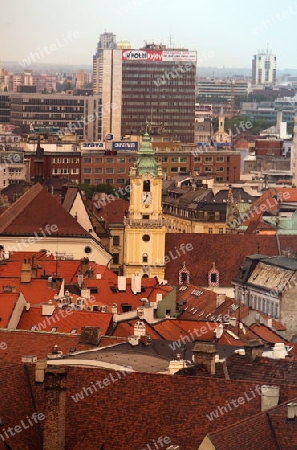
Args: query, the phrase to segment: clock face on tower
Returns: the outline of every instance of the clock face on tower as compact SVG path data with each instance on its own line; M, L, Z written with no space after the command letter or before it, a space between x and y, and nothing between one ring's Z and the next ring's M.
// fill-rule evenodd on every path
M152 202L152 193L150 192L142 192L142 194L141 198L142 204L147 205L151 204Z

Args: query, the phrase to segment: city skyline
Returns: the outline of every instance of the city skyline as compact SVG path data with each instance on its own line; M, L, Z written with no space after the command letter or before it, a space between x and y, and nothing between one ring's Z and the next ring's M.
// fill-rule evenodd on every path
M269 48L277 56L277 69L297 68L297 57L290 51L291 43L297 40L297 30L294 26L297 15L297 2L289 0L280 3L276 0L261 3L251 0L248 5L239 5L233 0L228 0L223 3L217 0L200 4L194 0L186 0L182 3L176 0L171 0L170 5L152 0L112 0L107 8L102 1L87 0L84 9L77 0L61 2L52 0L50 7L43 1L31 0L27 2L12 0L1 13L0 22L0 40L4 42L0 54L0 61L18 61L21 70L30 63L66 64L91 64L100 33L107 31L114 32L118 40L129 40L133 49L152 42L176 48L187 48L198 51L198 66L209 67L234 67L251 68L252 58L259 50Z

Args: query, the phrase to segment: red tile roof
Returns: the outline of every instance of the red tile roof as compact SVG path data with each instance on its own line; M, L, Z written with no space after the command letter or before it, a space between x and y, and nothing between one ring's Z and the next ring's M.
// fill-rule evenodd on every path
M17 331L0 329L0 343L5 342L7 346L6 350L0 349L0 363L11 363L20 362L23 355L35 355L40 359L46 358L48 353L51 353L54 345L58 345L60 350L65 354L69 354L69 349L74 348L78 351L83 350L88 350L94 347L89 345L79 343L80 339L80 335L65 334L46 332Z
M153 325L154 329L161 335L163 339L177 341L181 339L186 336L190 339L185 341L187 342L197 340L212 341L214 337L214 332L217 326L215 323L211 322L185 321L176 319L178 320L165 320Z
M7 210L0 216L0 234L5 235L14 235L18 236L33 235L35 233L42 237L42 231L48 236L90 236L78 223L52 196L48 191L39 184L36 184L26 192ZM50 226L56 226L53 230L49 229L49 231L44 228L48 225Z
M219 271L219 282L220 286L232 286L232 280L236 275L240 266L244 262L247 255L259 253L269 256L274 256L279 254L277 243L275 236L235 234L205 234L167 233L165 253L169 259L165 269L165 278L173 285L177 286L179 282L178 274L185 260L187 269L190 271L190 283L197 286L208 286L208 272L212 269L214 261L217 270ZM295 236L279 236L280 245L281 249L290 248L297 253L297 241ZM192 244L193 250L183 253L179 246L183 245ZM180 256L176 253L175 247L179 250Z
M153 339L162 339L162 338L159 333L157 333L152 325L148 324L145 320L136 319L130 321L117 323L117 325L114 332L113 331L113 336L124 337L128 337L132 335L134 335L134 325L138 322L140 321L145 324L146 330L146 335L150 336L152 340Z
M98 216L100 215L104 218L105 222L105 227L108 228L112 225L117 224L124 224L124 216L127 215L127 211L129 207L129 203L127 200L115 198L113 201L108 202L107 200L104 205L104 201L100 202L100 199L93 197L93 208L96 209L96 205L99 199L98 207L100 205L100 211L94 211Z
M76 329L76 333L81 333L81 327L88 326L92 326L99 327L102 335L106 334L110 324L112 321L112 314L92 311L81 311L69 310L66 315L65 310L57 309L54 312L52 316L42 316L42 307L31 307L30 310L23 313L17 328L21 330L30 330L35 326L41 331L50 331L54 328L58 328L55 330L60 333L69 333Z
M277 343L284 342L282 343L287 343L289 342L285 339L284 339L267 327L262 324L261 325L255 324L254 324L249 327L256 333L256 335L264 341L268 343Z
M19 294L18 293L10 294L5 293L1 293L0 296L0 326L4 328L7 327L10 318L17 301Z
M173 289L171 286L165 286L156 284L156 280L153 278L142 278L141 282L144 289L140 294L134 294L131 290L131 279L127 278L126 288L125 292L114 291L110 289L117 286L117 277L116 275L108 280L102 279L85 279L84 282L87 288L97 287L98 291L98 294L93 294L98 304L108 306L108 311L110 311L114 303L117 303L118 313L121 314L122 310L121 304L124 303L131 305L132 310L136 310L138 307L143 306L143 302L139 299L148 298L152 302L156 302L156 298L157 294L162 294L164 296Z

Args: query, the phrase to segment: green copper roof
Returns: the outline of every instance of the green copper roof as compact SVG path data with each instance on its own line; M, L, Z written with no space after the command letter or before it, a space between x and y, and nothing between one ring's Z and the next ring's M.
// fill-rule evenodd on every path
M156 177L158 173L158 168L151 142L150 137L147 130L143 137L142 143L140 147L138 152L137 167L137 171L140 176L144 174L144 173L148 173Z

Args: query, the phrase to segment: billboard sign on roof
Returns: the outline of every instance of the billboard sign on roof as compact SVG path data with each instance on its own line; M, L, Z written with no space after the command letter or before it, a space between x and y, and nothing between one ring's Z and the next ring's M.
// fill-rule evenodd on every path
M156 61L167 62L165 61L172 62L186 62L190 61L195 63L197 56L195 51L190 51L168 50L132 50L128 50L122 50L122 60L129 61Z

